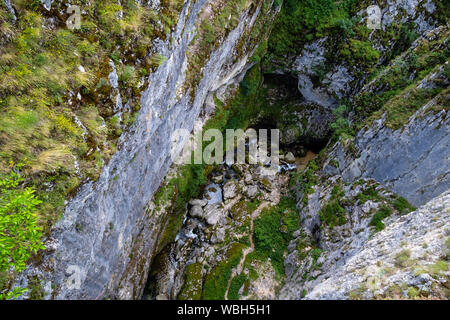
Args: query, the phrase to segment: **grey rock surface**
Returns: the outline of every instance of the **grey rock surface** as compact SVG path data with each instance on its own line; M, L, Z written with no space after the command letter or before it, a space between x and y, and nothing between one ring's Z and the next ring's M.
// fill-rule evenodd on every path
M44 6L46 10L50 11L52 3L53 3L53 0L40 0L43 6Z
M235 181L230 181L226 183L223 188L223 196L225 200L227 199L231 199L235 197L238 191L238 186Z
M203 211L202 207L198 205L194 205L190 210L189 214L193 217L203 218Z
M198 206L203 207L207 205L209 203L205 200L195 199L193 199L189 201L189 205L194 206Z
M295 161L295 156L291 153L293 152L289 152L285 155L284 160L289 163L294 163Z
M207 205L204 210L204 217L206 221L209 225L214 225L218 223L220 219L224 216L225 213L223 209L220 204L216 204L214 205Z
M343 266L328 274L328 278L313 288L307 295L306 299L342 299L357 295L358 290L362 285L368 289L361 298L372 298L376 295L390 295L389 289L393 287L399 287L398 298L410 297L412 287L424 294L431 294L431 286L435 295L441 293L443 299L445 295L445 283L450 275L448 265L444 262L439 262L442 257L449 254L449 249L447 244L450 225L450 216L448 211L450 207L450 193L447 191L429 202L417 210L392 222L386 229L378 233L365 244L360 251L346 261ZM437 263L448 266L440 270L435 267ZM388 273L382 272L389 269Z
M13 18L13 22L15 23L17 19L15 10L14 9L12 5L10 0L5 0L3 1L5 6L10 14L11 14Z
M246 195L251 199L255 198L257 194L259 191L258 187L255 185L251 185L246 187Z
M359 155L356 159L349 154L345 147L340 143L336 145L331 157L339 162L343 178L347 181L353 181L361 177L370 177L380 182L408 200L414 205L418 206L423 204L450 188L450 160L448 156L448 150L450 150L450 119L448 111L434 112L430 111L435 102L431 101L413 115L410 120L404 127L397 130L393 130L384 126L385 118L376 121L373 127L366 128L358 133L355 142Z

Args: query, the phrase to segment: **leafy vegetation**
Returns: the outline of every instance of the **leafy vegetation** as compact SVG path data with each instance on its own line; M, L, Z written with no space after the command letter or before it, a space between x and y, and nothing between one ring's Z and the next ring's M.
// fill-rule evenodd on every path
M198 263L194 263L187 266L185 270L185 279L184 284L177 299L182 300L198 300L201 298L202 286L202 265Z
M278 275L284 275L284 255L287 249L288 244L292 239L292 233L299 228L300 221L296 210L296 206L295 202L292 198L284 197L276 206L263 210L259 218L254 221L254 237L256 256L264 261L269 257L275 270Z
M27 262L33 254L35 254L44 247L41 241L42 231L37 222L37 208L42 202L34 196L34 189L27 187L25 188L21 185L24 180L18 173L12 170L9 174L0 176L0 274L18 273L24 270ZM0 298L13 298L23 292L19 287L10 293L6 282L0 288Z
M363 189L356 197L361 202L359 203L364 204L366 201L371 200L375 201L380 199L380 197L377 190L377 184L373 184L368 187Z
M385 227L384 222L383 224L382 220L388 217L393 213L391 207L390 209L387 205L383 205L378 211L378 212L373 215L370 222L369 221L369 225L375 227L375 231L378 232L384 229Z
M345 105L341 105L332 111L336 117L336 120L330 125L334 132L334 139L341 137L345 140L355 135L354 129L349 119L349 114L352 109Z
M22 188L19 184L25 180L17 173L12 170L10 174L0 179L0 272L8 271L10 270L19 272L25 269L26 263L30 257L40 249L44 248L40 239L42 234L41 229L37 223L37 206L43 202L35 197L33 188Z
M336 226L342 225L346 223L348 214L346 210L342 207L344 199L344 192L340 185L336 185L333 189L329 200L327 204L319 211L319 215L321 222L327 225L331 230Z
M351 39L346 43L345 43L340 51L343 58L351 63L351 65L358 65L369 66L377 63L380 57L380 53L372 47L372 42L368 41L363 41L355 39Z
M406 268L412 265L413 264L413 260L411 258L411 251L408 249L404 249L395 255L395 265L400 268Z
M241 273L232 280L228 294L228 299L231 300L239 300L240 297L239 292L243 285L244 286L244 290L243 294L245 297L246 293L246 285L248 285L248 281L247 278L244 273Z
M226 259L218 264L206 277L204 282L202 295L202 299L207 300L219 300L224 299L229 280L232 274L232 269L237 266L239 262L242 257L242 253L243 245L239 243L234 243L228 251Z
M274 57L281 58L289 54L296 53L303 45L307 41L322 37L328 34L339 31L342 26L350 19L350 12L353 12L357 1L351 0L341 1L337 2L333 0L321 0L317 1L311 0L285 0L283 6L274 26L275 31L271 36L269 43L269 51Z
M405 198L401 197L397 197L393 202L392 204L395 209L401 214L406 214L415 210L417 209L411 205Z

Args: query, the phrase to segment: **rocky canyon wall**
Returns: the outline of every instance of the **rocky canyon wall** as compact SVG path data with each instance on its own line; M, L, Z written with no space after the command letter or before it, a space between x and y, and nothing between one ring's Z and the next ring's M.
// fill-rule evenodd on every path
M141 106L136 122L129 130L123 133L118 144L118 150L103 170L98 181L85 183L74 198L68 202L63 219L58 222L45 242L46 249L39 262L28 267L17 282L25 287L30 277L36 276L44 282L45 298L58 299L92 299L115 298L125 299L140 298L145 284L150 262L155 252L160 230L166 217L150 216L144 209L171 165L169 141L172 133L178 128L192 129L201 112L207 95L230 82L246 69L248 59L259 43L239 43L244 34L251 33L256 21L274 15L276 9L270 1L244 1L244 9L238 16L228 17L238 21L237 26L224 37L211 40L219 44L202 66L198 87L192 87L185 76L190 67L187 59L188 51L197 50L190 45L198 32L199 21L212 14L211 5L218 7L225 6L227 2L201 0L185 2L175 30L166 41L157 42L158 53L168 58L149 78L149 86L142 95Z

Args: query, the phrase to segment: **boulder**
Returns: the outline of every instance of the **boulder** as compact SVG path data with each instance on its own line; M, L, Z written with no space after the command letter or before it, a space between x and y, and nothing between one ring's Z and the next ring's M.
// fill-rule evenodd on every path
M208 202L206 201L208 200L193 199L189 201L189 205L194 206L198 206L202 207L206 206Z
M191 209L190 211L190 215L193 217L202 218L204 217L204 215L202 207L198 205L194 205Z
M258 193L259 190L257 186L255 185L251 185L246 188L246 196L252 199L255 198Z
M221 206L216 204L217 205L208 205L205 207L204 214L204 218L209 225L214 225L218 223L220 219L224 216L225 212Z
M212 178L213 182L217 184L221 184L224 180L224 176L222 175L218 175L220 176L216 176Z
M244 182L247 184L252 184L253 180L253 178L251 174L250 173L246 173L248 174L245 174Z
M295 157L292 152L289 152L285 155L284 160L288 163L295 163L295 159L296 161Z
M225 200L234 198L237 194L238 190L238 188L237 184L233 181L229 181L224 185L223 190L223 196Z
M216 232L212 235L211 239L211 243L215 244L224 242L225 238L225 229L223 228L218 228Z

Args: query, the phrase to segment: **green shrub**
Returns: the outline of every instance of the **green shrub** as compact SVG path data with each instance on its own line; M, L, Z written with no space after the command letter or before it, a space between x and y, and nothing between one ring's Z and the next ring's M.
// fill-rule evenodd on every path
M194 263L187 266L185 270L185 281L180 293L177 298L179 300L198 300L201 298L202 286L202 265L198 263Z
M438 261L432 265L429 265L428 268L429 272L433 274L438 274L441 272L445 272L449 270L448 264L446 261L440 260Z
M235 277L234 277L231 283L230 288L228 294L228 299L231 300L239 300L240 296L239 291L242 287L244 284L244 296L245 294L245 284L247 280L247 279L244 273L242 273Z
M367 66L375 64L380 59L380 54L377 50L372 47L372 42L368 41L363 41L355 39L350 39L348 43L346 43L340 51L343 57L353 65L357 65L361 64Z
M380 197L377 190L376 191L377 185L372 185L367 188L361 191L356 197L361 203L362 204L369 200L376 200L380 199Z
M21 188L20 185L24 180L18 173L12 171L7 175L0 176L0 272L12 272L16 273L24 270L27 262L33 254L36 254L40 249L44 249L41 239L42 234L37 222L36 210L41 201L36 198L32 188ZM17 288L10 292L3 286L0 290L0 299L7 298L5 299L13 298L23 293L23 289Z
M406 199L402 197L397 197L393 202L393 207L397 210L398 210L400 214L406 214L415 210L417 209L411 205Z
M121 75L120 73L119 80L125 85L129 85L134 79L135 81L136 74L135 69L133 66L127 65L122 69Z
M290 53L295 53L306 42L335 32L344 28L347 30L350 26L348 23L351 15L355 10L356 0L346 0L337 2L333 0L285 0L281 11L276 20L269 42L269 51L273 57L282 61L285 56Z
M405 268L410 266L413 264L413 260L411 260L410 255L411 257L411 252L409 249L405 249L398 253L395 257L395 265L400 268Z
M11 269L18 272L24 270L27 262L31 255L44 248L40 240L41 236L41 230L38 226L36 212L37 206L42 202L35 197L33 188L28 188L22 189L19 185L24 179L18 174L13 171L8 175L0 178L0 258L0 272L7 271Z
M352 109L345 105L341 105L333 111L334 115L336 116L336 120L332 123L330 125L334 132L334 138L337 139L342 136L345 138L347 138L355 135L354 129L351 124L349 120L349 113Z
M347 221L347 211L343 207L344 203L346 202L344 196L345 194L340 185L334 186L329 200L327 204L321 208L319 212L319 216L322 223L326 225L332 229L336 226L344 225Z
M202 297L203 300L220 300L224 299L229 280L232 274L232 269L238 265L242 257L242 250L244 246L240 243L236 243L228 250L226 259L218 264L210 273L206 276L203 288Z
M413 287L411 287L410 289L409 287L408 294L407 292L409 298L413 299L414 298L418 297L420 292L419 291L417 288Z
M376 232L378 232L384 229L385 227L384 223L382 221L384 218L389 217L392 213L392 209L385 205L383 205L378 211L378 212L373 215L369 225L375 227Z
M264 209L259 218L254 221L254 238L256 254L258 256L262 259L270 258L273 266L277 274L284 275L284 254L290 241L292 240L292 233L296 230L298 230L300 224L299 217L296 211L296 205L293 199L285 197L275 206L269 209Z
M334 200L325 205L320 211L319 214L321 221L322 222L332 229L336 226L342 225L346 223L347 219L346 218L346 212L344 208L340 205L338 201Z

